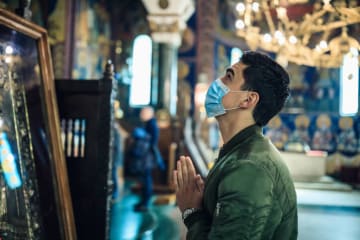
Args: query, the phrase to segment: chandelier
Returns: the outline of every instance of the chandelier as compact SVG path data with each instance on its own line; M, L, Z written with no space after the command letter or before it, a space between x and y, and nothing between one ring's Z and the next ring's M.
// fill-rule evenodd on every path
M309 1L305 0L244 0L239 2L232 1L230 2L235 10L237 15L235 24L237 36L244 39L249 48L253 50L260 49L270 52L276 53L277 59L280 63L285 65L290 62L302 65L330 68L342 66L344 54L351 54L354 56L359 57L360 46L358 40L350 35L360 36L360 9L357 0L313 0Z

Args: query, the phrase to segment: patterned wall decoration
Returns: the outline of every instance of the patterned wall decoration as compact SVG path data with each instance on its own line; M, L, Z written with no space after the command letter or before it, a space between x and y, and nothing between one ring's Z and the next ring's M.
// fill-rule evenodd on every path
M110 17L103 3L99 1L82 0L78 2L75 17L75 35L74 58L74 64L72 76L73 78L78 79L101 78L103 72L103 68L110 56L111 41L110 22Z
M360 116L348 117L342 117L338 114L324 113L307 113L301 114L281 113L273 118L264 130L264 134L270 138L278 149L282 151L308 152L309 151L323 151L327 153L326 164L326 171L328 175L340 174L343 167L348 167L356 169L360 167L360 130L359 126ZM356 176L350 181L358 181Z
M58 1L52 0L54 1L49 1L49 5L51 6L49 10L49 15L47 21L47 25L49 40L51 46L52 54L53 66L55 78L63 78L66 70L66 64L71 64L66 61L65 50L65 33L70 30L66 28L66 18L70 15L67 11L65 1Z

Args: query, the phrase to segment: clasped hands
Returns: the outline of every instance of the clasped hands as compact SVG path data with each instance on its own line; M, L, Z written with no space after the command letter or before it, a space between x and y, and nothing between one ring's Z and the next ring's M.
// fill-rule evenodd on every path
M196 173L194 166L190 157L181 156L177 163L176 169L173 173L173 179L175 187L176 196L177 204L181 212L188 208L192 208L201 209L202 207L202 203L204 187L204 182L200 175Z

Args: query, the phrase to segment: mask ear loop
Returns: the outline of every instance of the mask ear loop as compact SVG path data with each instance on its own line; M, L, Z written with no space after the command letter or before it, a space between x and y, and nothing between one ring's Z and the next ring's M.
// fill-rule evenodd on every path
M229 90L229 94L231 92L237 93L241 92L245 92L249 93L249 90L231 90L230 92ZM226 109L224 108L225 111L230 111L238 109L239 109L243 108L240 106L236 106L238 107L228 108ZM249 100L249 96L247 96L247 98L243 101L247 101Z
M239 106L238 107L228 108L226 109L224 108L225 111L230 111L242 108Z

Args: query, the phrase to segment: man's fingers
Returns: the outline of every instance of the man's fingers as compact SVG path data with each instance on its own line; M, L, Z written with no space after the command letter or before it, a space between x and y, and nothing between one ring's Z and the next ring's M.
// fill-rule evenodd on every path
M173 173L173 180L175 188L176 193L177 192L179 188L178 186L177 171L178 170L174 170Z
M186 163L188 172L190 177L193 178L195 177L196 173L194 166L190 157L186 157Z
M188 184L191 184L193 191L197 191L198 189L197 183L196 172L194 166L190 157L186 157L185 161L187 166L188 173L188 177L189 179Z
M195 180L196 184L197 187L199 192L203 192L204 188L204 182L200 175L199 174L197 175Z
M186 158L183 156L181 156L180 159L182 171L182 174L184 187L188 186L189 182L190 182L189 177L188 169L187 167Z
M173 175L176 191L182 191L186 189L190 190L191 191L197 191L202 192L204 187L204 183L200 175L196 175L195 167L194 166L190 157L181 156L179 160L177 162L177 168L174 172L174 177Z
M181 161L179 160L177 163L177 180L178 188L182 188L184 184L183 183L183 173Z

